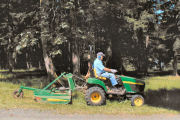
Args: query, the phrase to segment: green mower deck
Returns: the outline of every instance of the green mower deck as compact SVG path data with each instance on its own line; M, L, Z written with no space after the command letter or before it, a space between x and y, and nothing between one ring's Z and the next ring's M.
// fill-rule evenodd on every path
M65 73L63 73L59 76L49 84L47 86L42 89L38 89L30 87L20 86L20 89L14 92L14 97L23 97L23 91L24 89L33 91L34 93L34 95L35 101L40 102L47 102L53 104L67 104L72 103L72 91L76 90L75 89L75 84L72 78L73 75L71 73L67 74ZM55 87L50 88L53 84L61 78L62 77L66 79L67 79L69 87L67 88L53 88Z

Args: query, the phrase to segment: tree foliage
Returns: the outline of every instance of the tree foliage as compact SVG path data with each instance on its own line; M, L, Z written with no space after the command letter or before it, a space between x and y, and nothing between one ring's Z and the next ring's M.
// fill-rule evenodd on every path
M7 64L5 68L10 65L9 70L18 65L19 59L26 58L26 66L34 67L42 67L45 62L43 62L44 52L51 59L54 64L57 71L70 71L78 74L83 73L87 64L85 57L89 52L90 45L94 47L93 52L94 54L99 51L104 51L107 55L106 64L115 68L120 69L124 68L123 63L128 62L135 67L138 72L142 71L147 72L147 69L153 64L155 60L159 60L162 63L168 64L174 55L173 51L180 49L179 42L179 24L180 26L179 16L180 4L178 0L161 0L161 3L156 0L112 0L114 1L106 0L45 0L40 3L36 0L1 0L0 7L1 12L0 15L0 44L2 52L2 56L6 56L3 62ZM33 59L32 56L36 54L38 56ZM35 58L38 64L35 64ZM5 61L6 58L9 62Z

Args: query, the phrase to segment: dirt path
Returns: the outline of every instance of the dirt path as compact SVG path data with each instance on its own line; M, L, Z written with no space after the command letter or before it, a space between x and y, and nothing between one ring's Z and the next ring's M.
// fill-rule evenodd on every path
M151 115L145 116L125 115L103 115L98 114L92 115L76 115L78 114L70 115L66 115L56 114L55 112L51 111L43 111L31 109L12 109L8 110L0 110L0 120L178 120L180 119L180 115L166 115L168 114L162 115Z

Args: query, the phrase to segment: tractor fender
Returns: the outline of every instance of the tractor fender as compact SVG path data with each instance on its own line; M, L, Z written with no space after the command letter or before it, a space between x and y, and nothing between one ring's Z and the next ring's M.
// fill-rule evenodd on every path
M105 92L107 92L107 88L104 83L104 82L98 79L94 78L88 78L87 80L87 84L93 85L97 85L103 88Z

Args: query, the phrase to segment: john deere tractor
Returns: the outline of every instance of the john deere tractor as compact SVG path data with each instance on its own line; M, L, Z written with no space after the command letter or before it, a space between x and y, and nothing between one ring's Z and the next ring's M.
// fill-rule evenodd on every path
M117 75L118 83L122 91L126 91L124 92L115 92L111 91L111 89L112 87L109 79L101 77L102 78L95 77L91 77L87 79L87 88L85 97L87 104L87 105L98 106L106 104L106 99L109 98L116 98L120 100L124 100L127 99L131 100L131 105L134 106L142 106L144 103L144 96L143 94L145 86L145 82L140 80L138 80L132 77L123 76Z

